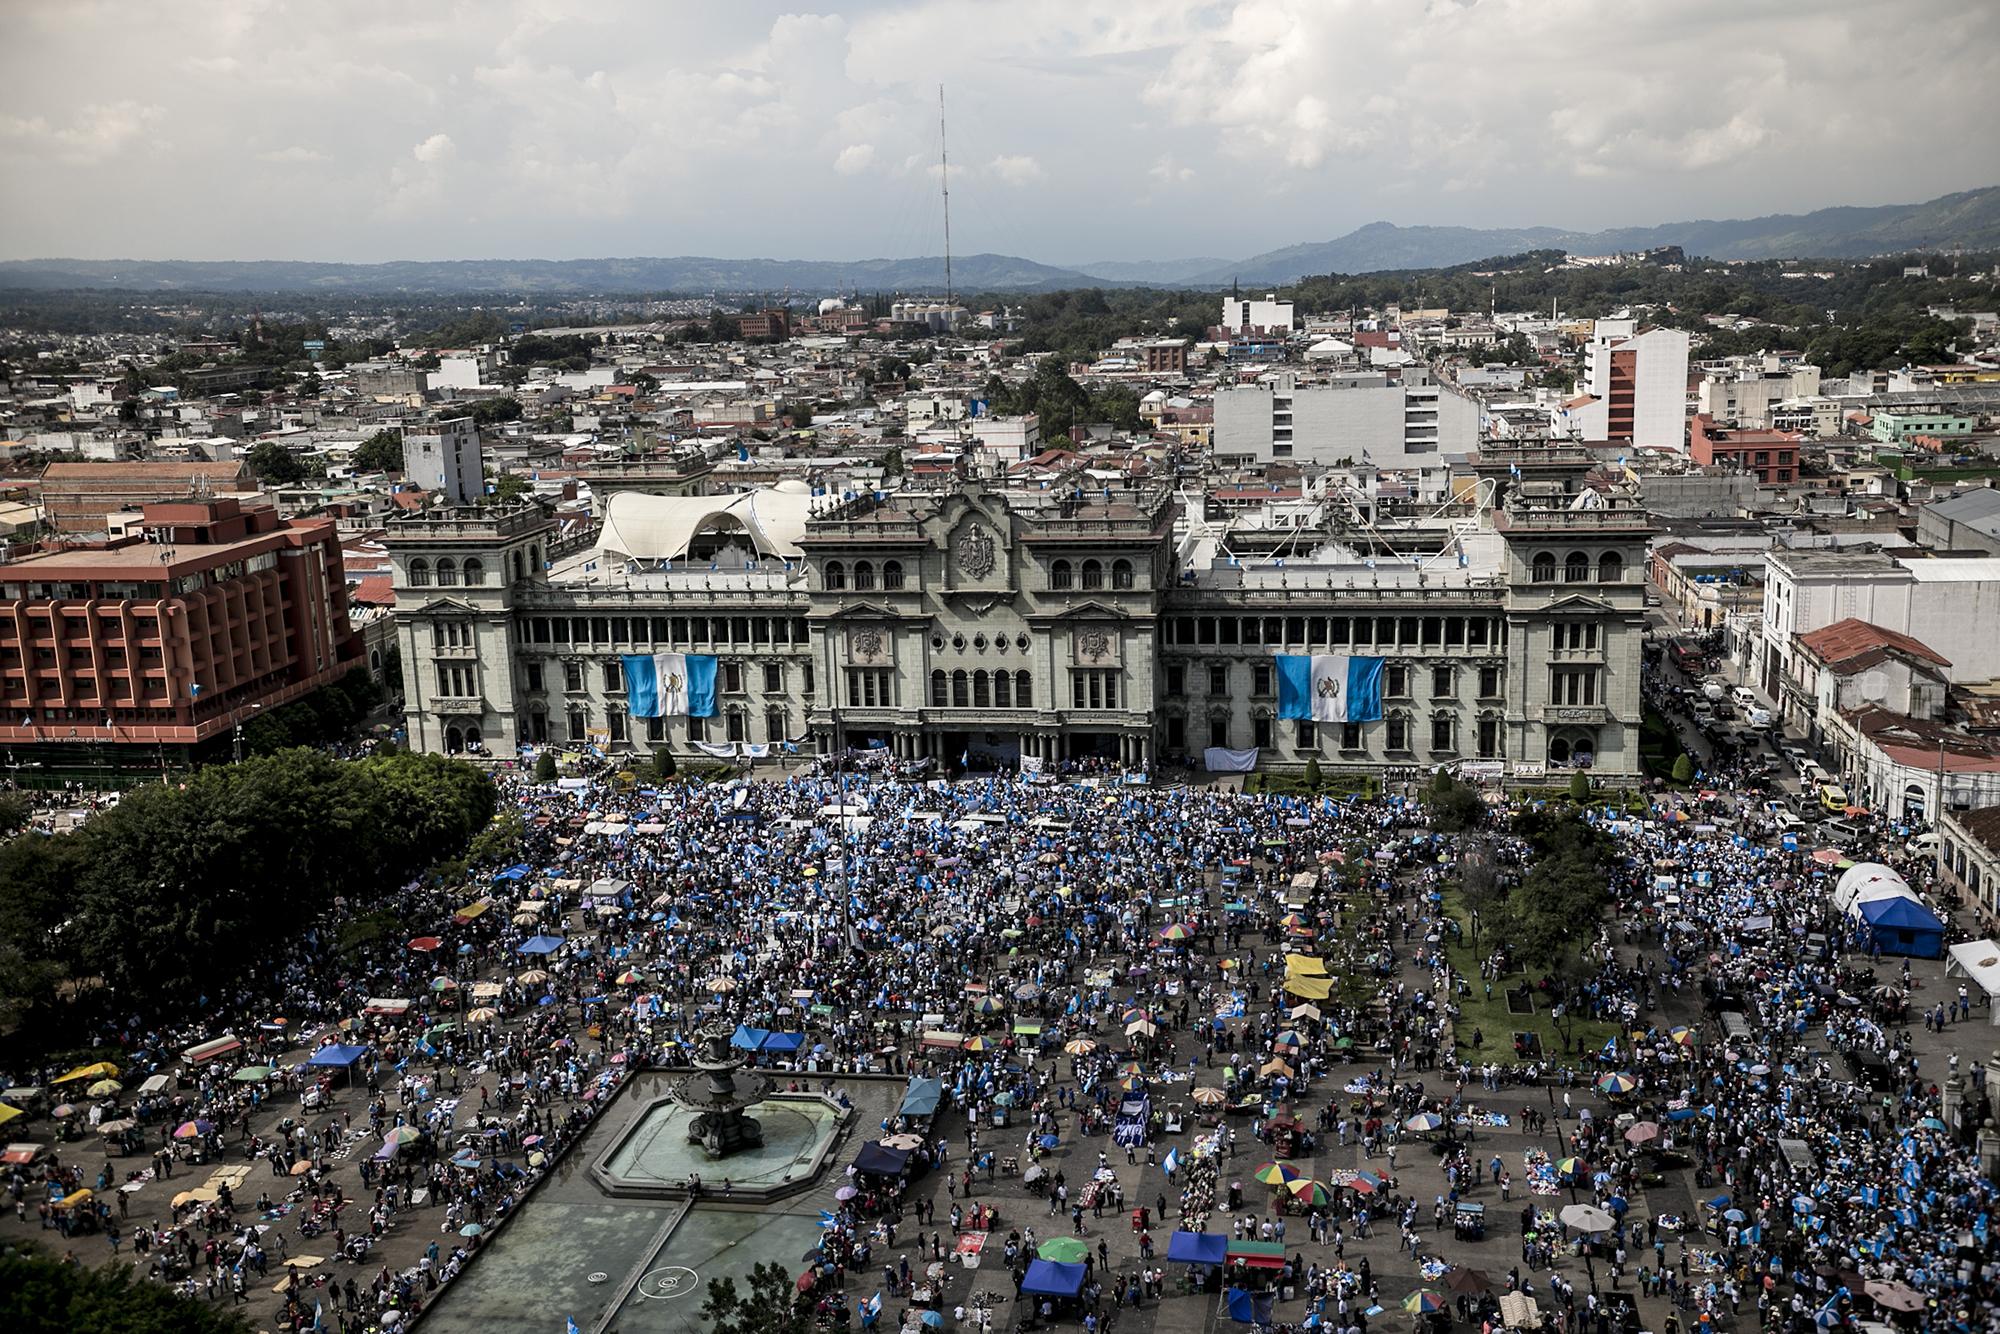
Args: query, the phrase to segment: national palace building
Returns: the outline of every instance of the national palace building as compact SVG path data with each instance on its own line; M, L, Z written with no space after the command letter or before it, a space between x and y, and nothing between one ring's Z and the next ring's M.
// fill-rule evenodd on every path
M1535 777L1576 765L1613 777L1637 775L1647 516L1629 499L1580 485L1591 460L1578 449L1546 448L1480 457L1436 505L1397 500L1398 488L1344 483L1300 512L1213 518L1172 488L1018 490L997 474L920 490L819 497L798 481L735 494L703 495L700 476L638 465L596 483L597 527L566 532L534 505L433 509L395 522L390 533L410 744L422 750L512 757L547 743L644 757L663 745L679 756L873 748L950 767L1033 767L1093 756L1134 771L1226 751L1263 769L1410 774L1448 764L1485 776ZM1346 653L1382 658L1380 720L1328 724L1279 716L1277 657ZM715 679L710 716L637 717L624 679L631 656L712 654Z

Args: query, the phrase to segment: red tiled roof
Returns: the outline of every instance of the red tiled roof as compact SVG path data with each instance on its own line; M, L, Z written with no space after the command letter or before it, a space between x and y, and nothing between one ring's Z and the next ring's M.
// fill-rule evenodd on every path
M369 576L361 580L350 595L350 601L355 604L393 606L395 602L391 575Z
M1944 668L1952 664L1926 645L1910 636L1855 618L1848 618L1799 636L1799 643L1831 667L1837 668L1853 660L1858 660L1877 650L1900 650L1903 654Z

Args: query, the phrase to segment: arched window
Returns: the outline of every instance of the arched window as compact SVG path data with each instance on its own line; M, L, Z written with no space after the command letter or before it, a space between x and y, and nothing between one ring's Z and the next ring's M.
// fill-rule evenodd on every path
M1067 590L1073 587L1072 567L1067 560L1057 560L1052 564L1050 572L1050 585L1053 590Z
M896 591L904 588L904 572L900 561L890 560L884 563L882 570L882 586L885 590Z
M1131 590L1134 586L1134 567L1130 561L1120 558L1112 564L1112 588L1120 590Z
M993 705L998 708L1011 708L1011 673L1004 671L994 672L992 680L994 696Z
M1598 563L1598 582L1603 583L1621 583L1623 579L1623 559L1617 552L1608 552L1600 556Z
M961 708L970 707L969 680L968 675L964 670L958 670L952 674L952 705Z
M1081 567L1081 587L1086 590L1097 590L1103 587L1103 567L1096 559L1084 561Z
M484 580L483 562L477 559L467 559L463 566L463 583L469 586L475 586L483 584Z
M445 737L445 746L447 754L457 754L463 750L463 735L457 725L446 728Z
M1549 761L1553 763L1564 764L1570 760L1570 744L1567 738L1557 737L1550 740L1548 747L1548 753Z
M1028 671L1018 671L1015 677L1015 690L1016 708L1033 708L1032 676Z
M511 557L512 578L514 582L521 582L525 577L525 563L523 553L517 549Z
M458 582L458 574L455 562L449 558L441 558L436 564L436 582L441 586L455 586Z
M991 707L990 680L988 672L984 670L978 670L973 675L973 701L974 707L984 708Z
M1553 552L1542 551L1535 554L1532 563L1531 582L1540 583L1554 582L1556 575L1556 562Z
M1588 581L1590 572L1590 562L1587 554L1581 551L1573 551L1566 557L1564 567L1564 581L1568 583L1578 583Z
M931 706L937 708L948 707L949 703L947 680L947 674L941 669L934 669L931 675Z
M862 560L856 563L853 570L853 586L857 591L868 590L873 590L875 586L875 569L871 561Z
M542 571L544 565L542 550L537 543L529 548L529 572L531 576Z
M846 570L844 564L838 561L829 561L824 568L824 577L825 587L830 590L842 590L846 588Z
M410 562L407 571L409 585L415 587L426 587L431 585L432 580L430 563L426 559L418 558Z

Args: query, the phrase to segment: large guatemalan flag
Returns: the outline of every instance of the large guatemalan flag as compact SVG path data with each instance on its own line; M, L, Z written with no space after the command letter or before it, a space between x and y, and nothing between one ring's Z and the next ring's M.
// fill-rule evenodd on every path
M660 653L649 655L623 655L623 670L629 714L634 717L712 717L715 713L717 657L710 655L693 655L677 653Z
M1329 722L1358 722L1381 720L1383 657L1317 655L1277 655L1280 718Z

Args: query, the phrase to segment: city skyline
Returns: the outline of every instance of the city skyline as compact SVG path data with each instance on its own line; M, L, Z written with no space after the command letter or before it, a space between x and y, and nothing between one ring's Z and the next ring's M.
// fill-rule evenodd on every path
M546 7L521 2L437 11L368 4L325 10L282 4L172 13L121 4L20 6L0 69L0 163L18 200L64 199L64 208L14 209L0 226L0 257L376 260L641 255L850 259L939 254L937 88L949 96L954 251L1018 254L1052 264L1239 255L1336 236L1376 219L1409 225L1602 227L1916 200L1985 184L1991 166L1975 146L1939 130L1939 106L1978 124L2000 108L2000 18L1985 7L1942 0L1917 7L1950 44L1898 45L1868 39L1879 10L1824 4L1811 20L1702 2L1654 12L1577 4L1320 4L1286 0L1126 9L1100 5L856 4L813 16L762 4L661 14L647 6ZM1824 170L1826 153L1867 168L1841 179Z

